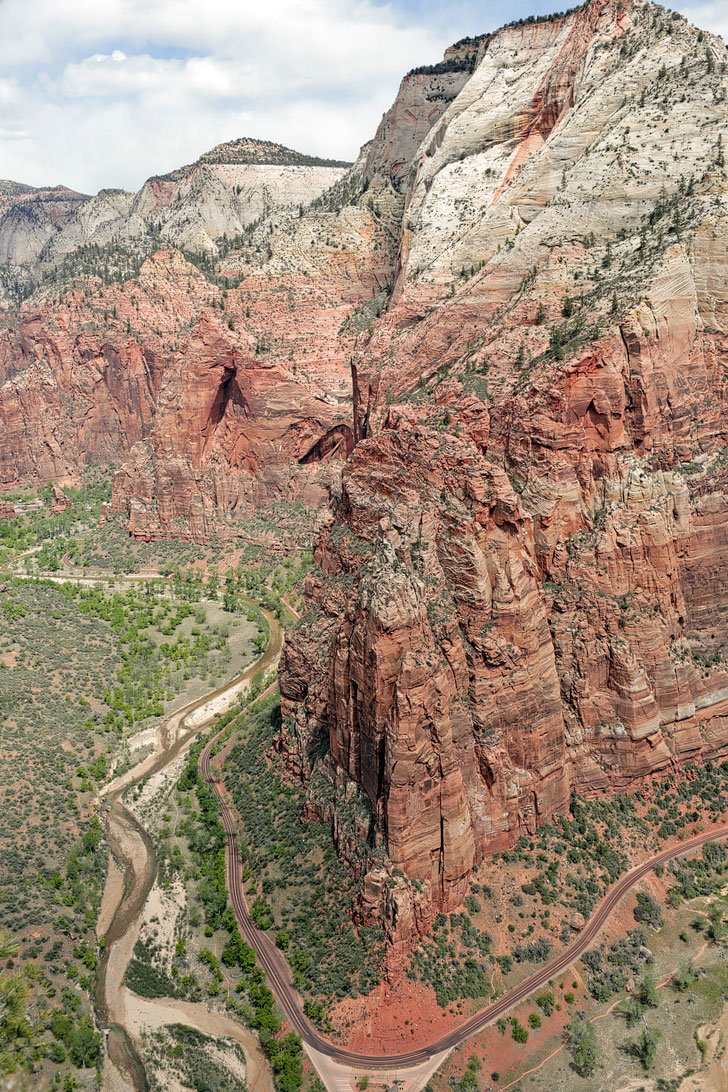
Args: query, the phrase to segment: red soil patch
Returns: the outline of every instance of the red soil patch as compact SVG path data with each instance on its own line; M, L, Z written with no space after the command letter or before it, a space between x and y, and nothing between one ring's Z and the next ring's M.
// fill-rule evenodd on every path
M454 1006L443 1012L436 1001L433 991L421 983L404 978L393 988L384 982L366 997L343 1000L332 1011L332 1023L341 1030L348 1049L371 1053L395 1053L421 1045L427 1045L459 1024L463 1017Z

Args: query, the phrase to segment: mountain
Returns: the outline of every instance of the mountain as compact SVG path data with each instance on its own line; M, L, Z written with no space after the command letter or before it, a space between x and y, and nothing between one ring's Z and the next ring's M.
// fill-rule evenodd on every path
M310 157L270 142L243 138L216 146L192 164L148 180L137 194L107 188L91 198L62 187L37 189L13 182L0 183L0 263L16 268L31 285L51 278L58 264L80 248L91 246L124 248L146 254L161 242L215 256L224 237L232 238L274 208L309 203L342 176L349 164Z
M370 861L363 883L361 917L385 919L394 939L408 943L441 912L460 905L474 863L568 809L570 795L630 789L679 765L724 755L728 747L728 604L728 522L726 216L726 46L655 5L592 2L561 18L507 27L481 43L475 69L419 142L414 155L380 156L379 194L391 183L402 205L395 280L386 313L357 343L360 441L343 469L342 504L316 551L319 567L309 579L307 619L286 644L281 671L283 736L290 769L309 784L311 810L332 822L340 853L361 870L362 833L351 815L369 814ZM395 131L400 104L415 96L416 74L406 80L379 137L389 147L414 143ZM419 114L424 112L430 88L422 87ZM385 176L384 164L405 161Z
M241 140L214 149L195 164L147 181L137 195L108 189L91 198L60 187L41 191L9 182L0 196L0 285L5 284L5 314L0 326L0 417L6 441L0 454L0 482L69 480L86 464L119 462L137 441L150 435L160 393L165 397L165 381L174 386L181 370L183 385L198 365L204 372L210 365L205 344L216 344L215 353L250 360L263 351L263 333L233 318L224 281L211 272L211 260L242 240L263 219L308 205L347 173L345 167L328 165L272 143ZM335 406L309 395L309 384L289 377L291 404L307 408L316 440L321 429L338 422ZM257 370L267 386L282 379L267 363Z
M406 946L464 898L473 864L567 809L571 794L624 791L682 765L728 752L728 408L727 48L674 13L640 0L591 0L565 15L528 20L452 46L441 63L409 72L376 134L351 168L289 163L288 152L236 141L130 195L111 191L92 199L59 191L9 194L0 240L29 296L7 308L0 337L0 478L4 483L71 477L87 462L117 465L111 509L136 537L234 538L268 504L322 524L303 622L286 640L280 671L283 719L280 743L290 771L308 787L308 812L331 822L338 851L361 875L360 920L385 920L391 939Z

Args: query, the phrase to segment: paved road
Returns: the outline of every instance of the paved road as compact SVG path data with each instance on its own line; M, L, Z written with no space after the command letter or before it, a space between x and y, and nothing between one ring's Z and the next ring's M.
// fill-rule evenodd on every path
M656 867L712 841L728 838L728 825L695 836L674 847L662 851L624 875L607 892L582 931L565 951L517 985L500 999L473 1015L456 1028L429 1045L399 1055L377 1056L356 1053L331 1044L320 1035L304 1014L287 965L280 952L256 926L249 914L243 890L242 875L242 860L236 846L236 824L221 787L211 771L211 751L217 736L202 751L199 761L200 773L216 792L221 804L221 819L227 835L227 887L242 936L255 950L273 991L291 1025L309 1045L342 1064L365 1069L390 1069L422 1063L441 1051L453 1048L494 1022L576 961L592 944L621 899L647 874Z

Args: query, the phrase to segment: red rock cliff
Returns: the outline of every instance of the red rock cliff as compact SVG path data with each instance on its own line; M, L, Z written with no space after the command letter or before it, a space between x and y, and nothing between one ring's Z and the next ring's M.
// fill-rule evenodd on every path
M318 568L309 580L310 619L287 641L281 668L283 743L290 767L309 783L310 809L332 820L339 850L366 874L361 912L385 916L393 937L408 942L440 910L460 902L472 863L567 806L569 794L627 789L679 765L728 753L728 417L723 360L728 352L726 176L722 147L728 136L724 47L706 38L713 63L682 60L696 53L697 32L680 19L644 4L591 3L567 18L507 29L486 40L474 73L425 139L410 164L395 291L387 313L357 347L361 389L379 391L380 401L345 471L341 509L317 549ZM695 111L707 122L696 144ZM345 804L359 801L358 828Z

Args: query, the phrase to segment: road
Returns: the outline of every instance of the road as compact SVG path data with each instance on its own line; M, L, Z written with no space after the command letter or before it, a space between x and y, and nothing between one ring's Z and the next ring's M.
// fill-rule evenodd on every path
M222 790L221 783L212 775L211 752L217 736L204 747L199 760L200 773L217 794L221 807L221 819L227 835L227 888L242 936L255 950L273 991L291 1026L310 1046L341 1064L363 1069L389 1069L419 1064L442 1051L452 1049L497 1020L570 966L592 945L619 902L643 877L660 865L711 842L728 838L728 825L699 834L657 854L625 874L608 890L583 929L569 947L547 964L537 970L498 1000L473 1015L452 1031L430 1044L402 1054L382 1056L356 1053L330 1043L322 1037L304 1014L287 965L281 953L266 935L257 928L248 911L242 884L242 860L236 846L236 822Z
M321 1036L304 1014L287 965L281 953L264 933L257 928L249 915L242 884L242 861L235 842L237 830L233 814L211 769L211 751L219 735L208 742L199 759L200 772L216 793L220 801L222 822L227 835L226 867L228 893L238 921L241 934L256 952L273 991L291 1026L311 1047L341 1064L368 1070L402 1068L421 1064L437 1054L452 1049L497 1020L571 965L592 945L619 902L643 877L658 866L710 842L728 838L728 825L705 832L657 854L622 876L606 893L582 931L565 951L517 985L500 999L476 1013L446 1035L430 1044L402 1054L382 1056L361 1054L347 1050L330 1043ZM246 670L245 675L265 668L280 646L280 628L273 616L268 616L271 633L269 647L260 659ZM228 683L177 711L174 717L186 716L232 686ZM150 761L166 763L175 751L165 739L165 754ZM51 578L61 582L81 579L63 574L54 574ZM283 599L283 606L297 619L300 614ZM114 575L111 579L135 579L126 575ZM106 786L106 792L119 790L119 785Z

